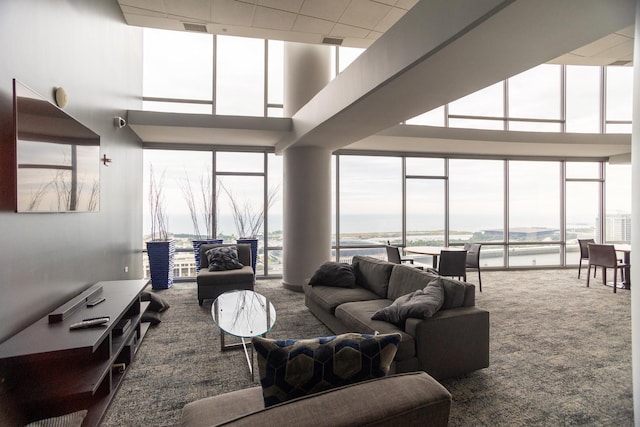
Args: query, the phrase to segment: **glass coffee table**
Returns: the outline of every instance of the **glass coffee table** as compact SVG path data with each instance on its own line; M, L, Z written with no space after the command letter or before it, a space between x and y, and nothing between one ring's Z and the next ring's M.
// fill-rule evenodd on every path
M246 290L237 290L223 293L213 302L211 310L213 320L220 329L221 351L243 347L253 382L254 377L253 360L253 346L251 346L251 356L247 348L246 339L256 336L265 336L274 326L276 318L276 309L267 298L257 292ZM241 343L225 344L225 333L241 339Z

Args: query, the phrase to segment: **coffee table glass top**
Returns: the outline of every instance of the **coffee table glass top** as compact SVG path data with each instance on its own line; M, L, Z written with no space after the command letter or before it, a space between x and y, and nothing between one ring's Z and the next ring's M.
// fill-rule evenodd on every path
M219 326L221 330L231 335L242 338L248 338L265 334L273 328L276 318L276 312L275 308L267 298L257 292L246 290L239 290L223 293L217 298L212 305L212 317L215 323Z

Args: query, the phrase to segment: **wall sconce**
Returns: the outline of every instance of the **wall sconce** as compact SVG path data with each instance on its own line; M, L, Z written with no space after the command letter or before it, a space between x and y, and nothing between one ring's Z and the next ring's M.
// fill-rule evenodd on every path
M126 120L123 117L117 116L115 117L114 118L114 124L116 127L120 129L125 127L127 124Z
M109 166L107 165L112 162L112 159L107 157L105 153L101 159L101 160L105 166Z
M58 107L63 108L67 105L68 101L68 96L64 88L60 87L59 87L55 89L54 93L55 97L55 101Z

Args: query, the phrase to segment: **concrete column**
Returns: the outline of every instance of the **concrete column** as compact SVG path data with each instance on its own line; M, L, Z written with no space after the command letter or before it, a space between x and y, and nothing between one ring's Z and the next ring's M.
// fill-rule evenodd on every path
M329 260L331 255L331 150L314 147L293 147L284 151L284 199L283 284L285 288L301 291L302 285L322 263ZM323 88L329 83L331 75L331 48L326 46L287 42L284 51L284 117L291 117Z
M632 367L634 414L634 424L640 427L640 190L640 141L640 66L640 24L640 0L636 0L634 55L633 90L632 142L631 158L632 168L632 204L631 209L632 215L631 226L632 230L631 239L632 250L630 262L632 266L631 271L631 277L632 289L631 293L632 335Z
M331 48L328 46L286 42L284 49L284 117L291 117L304 105L329 83L331 76Z
M287 149L284 153L284 200L283 283L284 288L300 291L305 280L311 277L315 270L323 263L330 260L331 254L331 154L329 150L316 147L295 147Z

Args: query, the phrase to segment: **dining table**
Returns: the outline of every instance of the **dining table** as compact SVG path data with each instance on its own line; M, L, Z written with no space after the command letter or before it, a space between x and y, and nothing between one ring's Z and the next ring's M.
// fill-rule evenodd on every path
M436 269L438 268L438 258L442 251L464 251L465 249L460 246L453 246L455 247L447 246L411 246L403 248L406 253L425 255L432 256L433 262L433 268Z
M631 245L629 244L614 244L614 248L616 252L622 253L623 257L623 262L628 266L624 268L624 279L623 283L625 289L631 289L630 261Z

